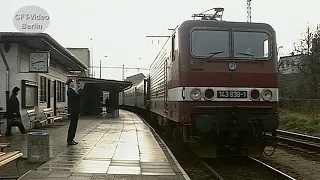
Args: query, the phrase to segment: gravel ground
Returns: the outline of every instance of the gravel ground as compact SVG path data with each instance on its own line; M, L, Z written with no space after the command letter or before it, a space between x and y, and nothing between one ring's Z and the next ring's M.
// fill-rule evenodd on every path
M300 152L300 153L294 150L286 150L278 148L272 156L268 157L266 156L261 158L257 158L268 164L295 178L297 179L312 180L319 180L320 178L320 166L319 155L307 155Z
M250 159L245 157L243 158L232 158L228 157L230 158L223 158L216 160L209 160L207 161L210 166L222 177L225 179L240 180L244 179L249 180L274 180L278 177L273 175L275 174L269 172L267 168L261 166L254 161Z

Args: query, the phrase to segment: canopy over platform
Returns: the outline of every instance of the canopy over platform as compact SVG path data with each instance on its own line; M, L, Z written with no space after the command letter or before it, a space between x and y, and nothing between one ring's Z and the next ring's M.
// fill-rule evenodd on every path
M81 76L73 75L71 75L67 77L75 78L79 81L86 83L86 86L99 89L105 91L109 91L114 90L120 92L132 86L132 82L127 81L123 81L111 80L94 78Z
M124 81L110 80L87 77L76 75L70 75L67 77L69 77L73 79L77 79L77 83L78 82L80 81L85 83L84 94L81 103L81 113L82 115L87 114L99 114L102 112L102 108L106 106L105 99L106 101L106 97L103 96L103 91L108 91L109 93L109 98L108 103L109 101L109 107L110 107L115 110L119 109L118 108L119 100L119 93L131 87L132 86L132 82Z

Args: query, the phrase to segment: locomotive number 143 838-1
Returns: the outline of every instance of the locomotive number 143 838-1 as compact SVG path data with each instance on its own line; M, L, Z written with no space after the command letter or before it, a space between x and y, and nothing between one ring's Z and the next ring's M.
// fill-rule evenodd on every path
M247 98L247 91L217 91L217 98Z

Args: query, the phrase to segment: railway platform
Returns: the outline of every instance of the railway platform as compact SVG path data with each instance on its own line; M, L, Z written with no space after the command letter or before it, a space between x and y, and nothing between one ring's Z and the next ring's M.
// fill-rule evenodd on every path
M109 118L101 116L93 118L84 117L80 118L77 131L76 140L80 144L72 146L66 146L66 140L68 124L53 130L48 130L50 137L51 155L51 160L47 162L38 168L30 171L20 177L21 180L35 180L40 179L47 180L71 179L75 180L98 179L118 180L116 179L131 180L139 179L146 180L155 180L168 179L176 180L189 179L188 175L183 170L168 148L151 127L135 114L121 109L119 118ZM24 141L22 137L18 141ZM21 146L22 150L26 150Z

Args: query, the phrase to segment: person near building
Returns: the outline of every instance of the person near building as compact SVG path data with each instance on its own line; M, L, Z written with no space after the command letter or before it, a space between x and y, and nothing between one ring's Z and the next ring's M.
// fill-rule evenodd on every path
M110 111L110 104L109 97L106 97L105 102L106 113L109 113Z
M67 142L68 145L74 145L79 144L73 139L75 138L78 122L81 106L81 100L83 93L84 84L83 83L75 84L74 79L73 81L70 77L65 84L68 85L68 89L67 93L68 99L68 112L70 115L70 123L68 131ZM78 86L78 88L75 87Z
M116 89L112 89L109 94L110 98L109 102L110 100L111 113L114 115L112 116L117 118L119 115L118 116L119 112L118 106L119 102L119 100L118 102L119 97Z
M20 88L16 87L14 87L12 91L12 95L10 97L8 101L6 117L7 121L7 124L6 135L9 136L11 135L11 130L12 126L18 126L19 129L22 134L23 134L27 133L21 120L20 109L20 104L18 99L17 96L20 90Z

